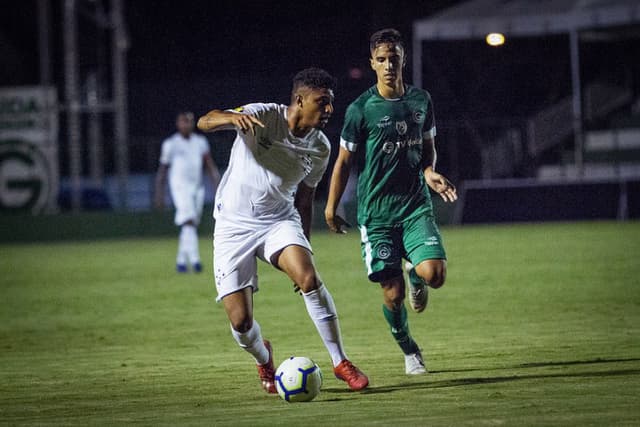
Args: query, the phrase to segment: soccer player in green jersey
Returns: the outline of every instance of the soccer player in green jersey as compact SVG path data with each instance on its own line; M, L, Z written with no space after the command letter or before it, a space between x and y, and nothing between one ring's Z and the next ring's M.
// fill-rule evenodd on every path
M432 102L428 92L404 83L403 73L406 57L406 50L400 33L394 29L384 29L372 34L370 41L370 63L377 76L377 82L348 106L341 135L340 150L332 173L325 217L329 230L342 234L346 221L335 213L348 180L351 165L355 160L357 150L364 150L364 161L359 172L357 190L358 209L357 220L361 235L361 248L369 279L381 286L383 297L383 313L393 336L405 355L405 370L407 374L422 374L427 372L420 348L410 334L406 309L404 303L406 289L401 260L407 260L405 267L408 276L410 304L415 311L422 312L427 304L427 286L438 288L444 284L446 273L446 254L434 216L428 186L448 203L457 200L456 189L450 181L435 170L436 154L434 139L436 132Z

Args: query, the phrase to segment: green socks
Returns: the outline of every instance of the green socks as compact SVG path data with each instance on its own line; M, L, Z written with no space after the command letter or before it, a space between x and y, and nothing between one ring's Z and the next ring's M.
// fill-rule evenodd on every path
M407 316L407 311L404 304L397 310L390 310L387 306L383 304L383 313L386 320L390 327L391 333L394 338L402 350L404 354L411 354L419 351L419 347L410 335Z

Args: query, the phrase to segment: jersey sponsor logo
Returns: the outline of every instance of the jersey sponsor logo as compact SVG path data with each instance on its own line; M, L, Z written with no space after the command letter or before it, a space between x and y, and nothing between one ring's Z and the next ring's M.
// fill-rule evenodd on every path
M396 122L395 127L399 135L404 135L407 131L407 125L406 121L403 120L401 121Z
M415 123L420 124L424 122L425 120L426 115L425 114L423 111L418 110L418 111L413 112L413 119Z
M379 246L378 251L378 258L383 259L381 260L388 259L391 255L391 251L392 253L390 246L385 244L383 244Z
M377 124L377 127L381 129L383 129L390 126L392 122L390 116L383 116L385 117L381 118Z
M390 154L394 153L397 149L401 149L407 147L409 147L422 144L422 138L411 138L406 140L390 141L385 141L382 146L382 151L386 154Z

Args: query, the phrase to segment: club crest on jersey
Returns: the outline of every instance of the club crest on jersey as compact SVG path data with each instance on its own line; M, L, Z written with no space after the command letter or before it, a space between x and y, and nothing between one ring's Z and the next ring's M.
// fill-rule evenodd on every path
M407 125L406 121L403 120L403 121L396 122L395 126L397 131L399 135L404 135L407 131Z
M413 119L415 123L420 124L424 122L425 120L425 113L422 111L418 110L418 111L413 112Z
M382 151L386 154L391 154L395 149L395 145L393 142L387 141L383 144L382 149Z
M381 129L385 128L391 125L391 120L390 116L383 116L385 117L381 118L377 124L377 127Z
M391 250L390 246L384 244L378 247L378 257L381 259L388 259L391 255Z

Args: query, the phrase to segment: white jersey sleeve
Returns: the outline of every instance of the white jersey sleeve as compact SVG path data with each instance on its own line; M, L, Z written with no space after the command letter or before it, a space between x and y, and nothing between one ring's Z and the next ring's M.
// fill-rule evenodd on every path
M204 156L210 152L209 144L208 139L203 136L195 133L195 137L199 144L200 148L200 152L202 156Z
M318 146L325 147L322 151L325 154L313 157L312 158L312 166L310 171L303 181L308 187L315 188L319 183L323 177L328 165L330 150L330 142L324 133L318 130Z
M171 161L172 145L172 139L168 138L163 141L161 148L161 153L160 158L159 160L160 164L167 166L170 165Z

